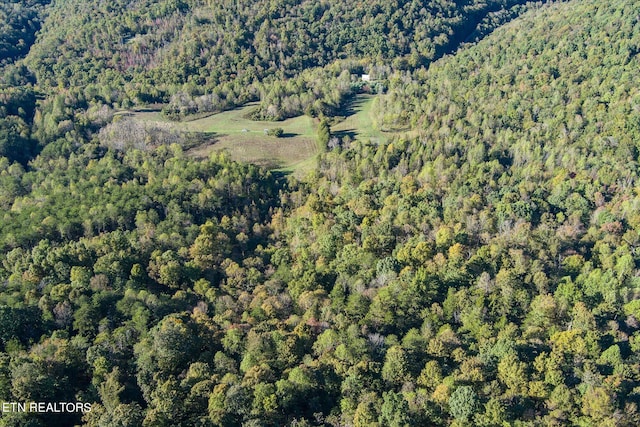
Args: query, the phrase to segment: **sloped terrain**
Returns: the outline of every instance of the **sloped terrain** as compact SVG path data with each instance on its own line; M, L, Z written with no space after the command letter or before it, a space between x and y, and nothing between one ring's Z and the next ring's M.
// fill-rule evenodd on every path
M293 76L305 69L326 65L338 59L392 60L403 57L415 66L427 62L475 27L485 14L511 3L495 1L433 2L410 1L354 3L341 0L292 2L287 0L264 2L241 1L161 0L112 1L108 2L59 0L51 5L45 25L27 60L43 87L92 88L92 94L108 101L125 99L142 102L162 99L184 86L187 92L210 91L225 83L234 89L238 98L250 96L242 87L269 77L280 79Z
M339 2L266 3L134 2L53 2L44 29L26 60L36 76L14 65L12 75L37 82L6 89L3 117L18 124L2 134L4 141L37 140L41 151L35 159L0 160L0 319L0 401L91 401L92 411L86 414L3 413L3 425L359 426L635 426L640 424L640 195L638 191L640 101L638 1L573 0L565 3L531 4L523 16L497 29L481 41L431 63L438 35L466 26L463 14L496 5L406 2L354 6L343 13L363 28L340 33ZM215 100L226 108L253 98L261 101L249 118L233 110L202 120L227 133L258 130L250 118L284 119L302 108L308 115L282 122L308 134L313 115L324 115L316 140L328 139L304 180L233 161L223 152L198 160L186 155L175 133L131 128L131 141L115 127L122 118L111 106L146 100L170 100L168 114L188 112L192 103ZM382 26L395 38L368 37L366 24ZM77 32L55 27L65 6ZM364 72L372 73L376 89L358 80ZM352 105L354 111L341 122L335 117ZM242 24L247 31L215 33ZM285 36L301 37L295 50ZM97 23L94 35L80 27ZM201 32L205 44L189 44ZM60 51L60 62L44 45ZM174 72L169 58L181 58Z

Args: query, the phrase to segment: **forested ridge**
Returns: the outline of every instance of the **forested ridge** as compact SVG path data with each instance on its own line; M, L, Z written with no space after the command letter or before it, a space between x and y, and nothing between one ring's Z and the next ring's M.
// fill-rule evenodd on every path
M47 414L8 412L0 414L2 426L417 426L635 426L640 424L640 198L637 169L640 152L639 2L580 0L552 3L405 1L372 3L322 2L86 1L54 0L49 5L19 1L13 10L30 9L0 30L0 41L11 41L21 31L26 49L6 54L0 84L0 402L90 402L92 412ZM313 171L303 178L234 161L224 151L196 160L187 151L198 139L188 133L134 125L119 109L163 101L165 118L173 120L227 109L257 100L252 119L275 120L306 114L315 119L319 151ZM373 124L388 140L370 140L332 131L361 92L375 96L371 109Z
M414 67L425 63L472 29L488 12L517 2L492 0L485 2L475 0L430 2L402 0L391 2L376 1L355 3L342 0L300 2L280 0L266 2L185 0L148 0L103 2L58 0L48 10L49 15L38 42L30 52L26 61L34 71L40 83L46 87L88 87L91 94L107 101L144 102L163 100L180 88L189 95L203 95L215 89L240 100L252 96L248 87L267 78L278 80L296 75L304 69L326 65L338 59L362 58L410 61Z

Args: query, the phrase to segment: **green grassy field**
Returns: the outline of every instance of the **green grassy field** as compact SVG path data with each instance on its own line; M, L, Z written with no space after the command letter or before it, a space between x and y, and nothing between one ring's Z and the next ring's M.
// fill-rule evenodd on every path
M212 135L212 143L202 145L189 150L189 154L195 157L207 157L212 151L227 150L234 160L257 164L269 168L302 175L312 168L314 163L311 161L317 152L314 120L306 115L277 122L267 122L250 120L246 118L250 111L256 107L254 103L243 107L190 121L174 122L175 127L184 131L208 133ZM135 119L153 122L168 122L158 111L140 111L132 113ZM281 138L266 135L265 130L280 127L285 132Z
M301 116L278 122L255 121L247 118L250 112L255 108L256 104L249 104L240 108L211 115L207 117L179 122L171 122L175 128L184 131L206 133L212 136L211 141L188 150L187 153L195 157L207 157L212 151L227 150L234 160L257 164L275 170L302 176L312 169L315 164L313 160L318 151L316 144L316 121L308 116ZM374 129L371 110L375 95L358 95L348 106L343 120L330 126L332 133L341 138L348 134L352 139L369 140L375 143L384 143L391 134ZM142 110L126 113L136 119L151 122L169 122L159 111ZM280 127L285 132L281 138L265 135L266 130Z
M362 94L357 96L351 103L347 110L347 115L344 120L332 126L331 130L333 134L341 137L348 134L352 139L369 140L375 143L384 143L391 134L374 129L371 111L373 102L377 95Z

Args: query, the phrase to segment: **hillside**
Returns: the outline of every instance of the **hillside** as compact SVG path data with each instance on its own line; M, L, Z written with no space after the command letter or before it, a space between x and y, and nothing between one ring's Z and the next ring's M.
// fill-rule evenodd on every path
M43 15L44 7L51 2L48 0L15 0L0 3L0 67L12 62L27 54L30 48L35 41L37 32L40 28Z
M496 10L505 3L404 1L381 3L312 2L88 1L55 0L48 6L43 28L23 62L17 55L3 76L0 145L0 320L0 401L90 402L91 413L2 413L1 426L415 426L640 426L640 194L637 190L640 147L639 2L580 0ZM281 168L318 150L303 178L231 160L247 144L278 144L278 138L263 134L271 126L282 126ZM153 101L164 101L164 113L117 110ZM207 110L218 112L189 121L167 122ZM196 146L203 136L231 147ZM375 82L363 83L358 76L367 70ZM245 150L243 161L264 162Z
M243 1L165 0L112 1L108 2L57 0L49 8L44 26L26 61L44 88L91 88L106 101L146 102L165 99L179 88L192 95L205 93L226 84L241 98L251 96L241 88L272 76L277 79L294 76L305 69L326 65L338 59L396 60L405 58L414 66L426 63L470 32L487 13L515 3L494 0L483 2L475 0L430 2L402 0L393 2L380 1L355 3L342 0L296 2L287 0L264 2Z
M291 216L289 234L291 260L290 292L320 291L307 277L335 285L325 301L344 312L347 325L357 322L372 347L380 339L385 349L380 372L387 395L375 383L341 400L341 409L350 408L355 419L383 404L378 420L385 425L385 404L403 406L408 417L398 424L443 423L447 413L460 425L500 425L504 420L519 425L634 425L638 423L638 284L638 125L637 44L640 40L634 3L580 1L543 7L499 29L480 43L435 63L427 70L389 76L389 92L376 103L379 128L416 130L418 138L399 138L384 145L351 144L320 159L321 170L306 203ZM336 350L327 360L340 359Z
M427 65L434 59L455 48L480 28L485 33L495 25L493 16L515 17L526 8L517 5L518 1L407 1L352 4L343 0L291 2L210 2L203 0L80 1L76 0L36 1L21 0L2 4L0 14L7 19L0 32L0 154L24 164L51 142L65 139L70 146L81 145L110 120L113 111L153 103L165 103L164 113L174 120L191 114L218 112L244 105L251 101L262 101L256 119L280 120L301 115L334 115L360 87L340 78L343 72L353 76L375 67L383 78L391 67L409 69ZM23 103L25 111L37 112L26 116L4 112L17 103ZM14 94L29 91L28 102ZM69 151L48 148L61 154Z

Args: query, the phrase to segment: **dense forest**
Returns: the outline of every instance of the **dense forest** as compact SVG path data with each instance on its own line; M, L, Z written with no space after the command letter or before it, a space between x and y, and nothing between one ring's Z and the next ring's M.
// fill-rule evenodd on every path
M91 412L57 413L1 412L0 426L486 426L640 426L640 75L640 2L627 0L527 3L508 1L347 1L57 0L50 2L17 1L0 5L0 67L0 402L87 402ZM253 101L252 119L277 121L304 114L314 118L320 149L311 172L303 178L235 161L223 151L198 160L187 152L199 139L169 127L146 128L123 119L122 109L158 103L168 121L229 109ZM358 94L376 95L370 112L375 127L389 138L373 141L332 132Z
M149 0L101 2L58 0L48 10L49 18L45 23L38 42L29 53L26 61L42 85L54 89L58 86L87 88L89 98L100 98L108 102L145 102L165 100L179 88L191 96L209 94L230 97L238 103L252 96L251 85L270 77L272 81L293 76L305 69L329 64L337 59L363 58L409 62L414 67L425 63L446 50L491 11L513 4L514 0L421 1L413 0L379 1L355 3L342 0L296 2L288 0L274 0L270 2L185 0Z

